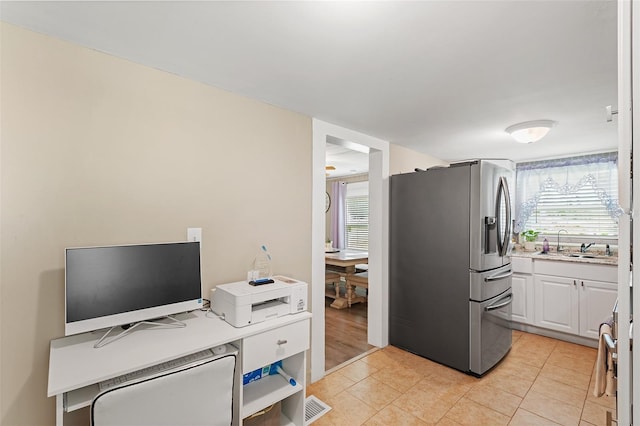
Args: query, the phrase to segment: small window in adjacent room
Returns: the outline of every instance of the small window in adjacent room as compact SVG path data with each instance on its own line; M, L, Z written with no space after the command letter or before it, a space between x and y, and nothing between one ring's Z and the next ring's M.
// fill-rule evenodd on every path
M346 219L345 223L346 231L346 247L350 249L357 249L368 250L368 225L369 211L368 188L368 182L360 182L350 183L347 185L346 206Z
M570 236L609 239L618 239L618 218L621 211L617 201L618 181L617 153L606 153L587 156L517 164L517 185L516 194L517 216L515 230L519 232L529 229L537 231L542 235L555 235L563 228Z

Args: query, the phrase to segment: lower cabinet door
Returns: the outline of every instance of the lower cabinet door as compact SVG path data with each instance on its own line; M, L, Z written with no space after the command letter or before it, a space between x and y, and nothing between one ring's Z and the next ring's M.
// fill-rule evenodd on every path
M599 338L599 325L611 317L613 308L617 298L617 284L597 281L585 280L579 280L580 304L580 335L592 338Z
M518 322L528 324L533 324L533 279L532 275L514 273L512 277L512 291L513 295L512 312L512 320Z
M573 334L579 334L579 294L577 290L579 280L570 278L541 275L536 275L534 279L534 294L535 302L534 323L538 326Z

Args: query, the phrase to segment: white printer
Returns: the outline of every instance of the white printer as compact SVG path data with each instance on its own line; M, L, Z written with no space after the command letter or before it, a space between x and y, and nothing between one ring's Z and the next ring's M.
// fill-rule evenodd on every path
M286 315L306 311L307 307L307 283L284 277L274 277L274 283L253 286L245 281L219 285L211 291L211 310L216 314L224 317L227 322L236 327L242 327Z

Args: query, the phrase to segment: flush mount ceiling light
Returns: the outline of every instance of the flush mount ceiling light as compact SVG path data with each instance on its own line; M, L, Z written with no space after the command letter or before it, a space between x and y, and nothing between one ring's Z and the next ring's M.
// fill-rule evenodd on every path
M510 126L505 130L508 133L519 143L533 143L543 138L548 133L551 128L557 124L555 121L549 120L537 120L520 123Z
M324 167L326 171L325 173L326 177L329 177L330 175L329 171L333 171L336 170L335 166L329 165L328 165Z

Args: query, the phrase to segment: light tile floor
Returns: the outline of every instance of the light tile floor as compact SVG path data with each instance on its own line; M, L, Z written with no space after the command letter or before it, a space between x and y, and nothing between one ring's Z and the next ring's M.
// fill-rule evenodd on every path
M314 395L331 406L332 410L316 421L313 426L332 425L537 425L605 425L606 411L615 411L615 398L593 396L594 367L597 353L595 349L532 334L514 331L512 349L505 359L489 373L478 379L391 346L374 352L341 368L307 387L307 395Z

